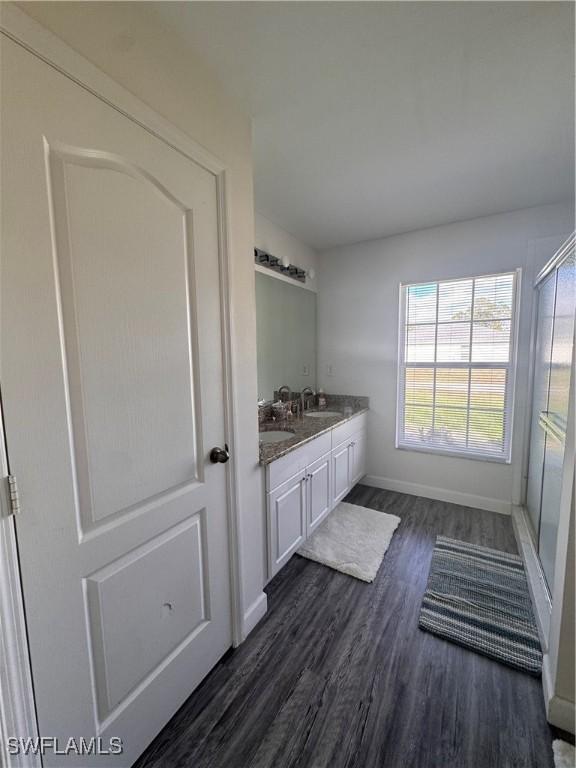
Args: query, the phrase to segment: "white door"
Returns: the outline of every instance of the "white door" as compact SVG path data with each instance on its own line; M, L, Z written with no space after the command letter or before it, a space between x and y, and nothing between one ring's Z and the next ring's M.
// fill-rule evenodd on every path
M311 534L327 515L331 509L331 455L327 454L315 462L307 468L308 486L307 519L307 535Z
M225 443L219 279L217 190L214 176L17 45L5 39L2 54L2 176L3 198L1 375L11 468L19 482L22 509L17 528L36 703L41 735L58 738L58 750L83 737L121 738L125 752L120 756L90 758L46 752L44 766L130 765L231 644L226 467L208 460L211 447Z
M268 518L270 522L269 541L269 576L276 574L306 539L306 473L303 471L287 481L273 491L268 494Z

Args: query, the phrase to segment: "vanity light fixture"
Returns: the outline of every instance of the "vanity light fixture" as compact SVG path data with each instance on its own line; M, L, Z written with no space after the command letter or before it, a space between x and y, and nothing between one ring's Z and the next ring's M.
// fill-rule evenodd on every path
M287 258L280 259L260 249L254 248L255 263L291 278L305 284L307 275L312 277L312 275L299 267L291 264Z

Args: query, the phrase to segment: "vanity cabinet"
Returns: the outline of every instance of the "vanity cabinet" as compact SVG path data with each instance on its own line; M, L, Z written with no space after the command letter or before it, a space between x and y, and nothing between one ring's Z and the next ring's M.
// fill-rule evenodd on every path
M267 502L269 541L269 571L271 575L277 573L317 526L321 523L331 510L331 454L329 453L267 494Z
M276 574L365 473L366 447L366 413L360 415L311 440L282 457L268 464L266 468L266 491L268 538L268 573L269 579Z

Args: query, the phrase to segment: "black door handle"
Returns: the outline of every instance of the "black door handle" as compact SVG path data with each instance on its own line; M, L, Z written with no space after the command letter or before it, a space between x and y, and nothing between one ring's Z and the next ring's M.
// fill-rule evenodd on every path
M229 452L229 448L226 443L224 449L219 447L215 447L211 450L210 455L210 461L213 463L225 463L229 460L230 456Z

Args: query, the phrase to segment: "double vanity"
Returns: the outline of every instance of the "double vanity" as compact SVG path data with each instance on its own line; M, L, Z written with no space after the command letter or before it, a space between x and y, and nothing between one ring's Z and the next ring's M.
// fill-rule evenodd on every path
M255 275L258 363L258 383L260 450L259 461L263 468L263 491L266 502L267 547L265 556L268 579L272 578L318 527L365 473L368 397L328 394L314 395L318 365L316 352L317 334L316 288L289 278L290 269L282 273L263 270L257 262ZM273 252L278 258L290 256L285 252Z
M269 579L276 574L365 473L368 397L333 396L324 410L314 409L304 411L301 416L285 421L263 423L260 427L260 463L265 469L265 485L268 540L267 566Z

